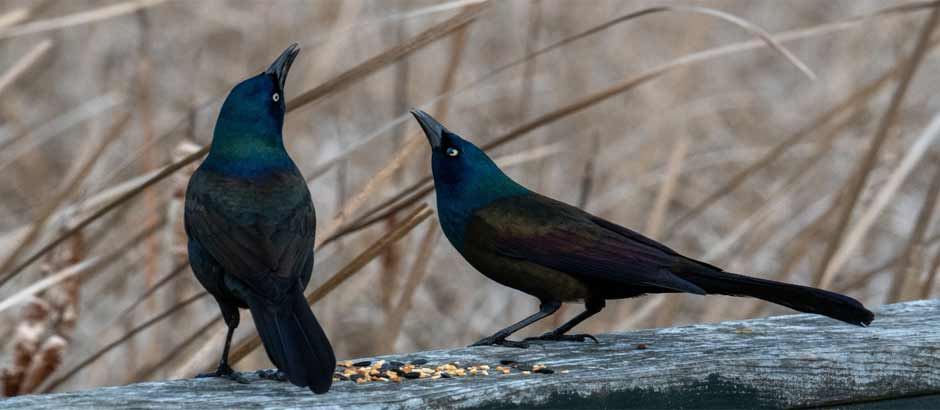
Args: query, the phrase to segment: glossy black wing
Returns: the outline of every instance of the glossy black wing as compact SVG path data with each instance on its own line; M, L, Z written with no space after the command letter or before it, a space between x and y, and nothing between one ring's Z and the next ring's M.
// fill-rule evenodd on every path
M259 179L232 178L201 169L194 174L187 189L185 211L185 226L190 239L197 241L225 272L238 279L261 296L271 300L280 298L288 287L299 280L309 279L313 250L315 230L315 215L307 186L299 173L287 171L274 173Z
M632 285L653 286L690 293L705 294L701 288L673 274L670 270L682 257L667 247L625 228L610 229L610 223L571 206L537 194L531 194L498 200L474 212L466 232L466 240L508 257L524 260L585 279L598 279Z

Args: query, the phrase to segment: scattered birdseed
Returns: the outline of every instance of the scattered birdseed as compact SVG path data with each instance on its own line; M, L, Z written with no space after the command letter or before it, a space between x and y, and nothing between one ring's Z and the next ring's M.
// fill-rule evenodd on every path
M349 361L338 362L337 370L334 374L334 381L351 381L359 384L371 382L394 382L399 383L406 379L447 379L457 377L474 377L491 376L490 370L494 371L493 376L510 375L516 372L524 375L539 374L554 374L555 370L549 368L543 364L525 364L510 360L500 360L501 365L493 367L486 364L467 365L462 367L459 362L448 363L436 365L428 365L428 359L417 359L412 362L386 361L387 360L353 362ZM566 369L561 373L568 373Z

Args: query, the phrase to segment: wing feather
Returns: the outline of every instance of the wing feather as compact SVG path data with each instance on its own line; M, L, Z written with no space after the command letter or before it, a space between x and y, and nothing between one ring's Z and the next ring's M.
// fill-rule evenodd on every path
M673 274L670 270L682 257L667 247L637 233L603 220L574 207L537 194L500 199L474 212L467 229L467 235L490 250L512 258L524 260L569 274L587 280L611 281L627 285L650 286L691 293L705 294L701 288ZM620 229L611 229L612 224Z
M267 180L255 181L238 180L209 172L196 173L193 177L186 195L185 225L190 238L197 241L222 267L225 272L232 275L263 297L274 300L281 297L289 284L299 279L309 279L309 272L303 272L313 251L315 219L312 203L303 178L288 172L271 175ZM194 184L200 185L203 189L192 189ZM302 190L295 186L302 183Z

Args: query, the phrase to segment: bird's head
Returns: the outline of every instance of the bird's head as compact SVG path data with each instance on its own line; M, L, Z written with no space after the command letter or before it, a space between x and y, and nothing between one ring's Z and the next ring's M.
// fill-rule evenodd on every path
M442 190L481 198L492 196L503 196L503 194L515 194L525 190L502 172L492 159L481 149L448 129L424 111L413 109L411 112L426 135L432 151L432 171L439 194Z
M288 72L300 49L296 43L289 46L264 72L243 81L234 87L227 97L221 108L215 131L214 144L220 139L252 140L259 143L281 145L281 135L286 107L285 103L284 88Z

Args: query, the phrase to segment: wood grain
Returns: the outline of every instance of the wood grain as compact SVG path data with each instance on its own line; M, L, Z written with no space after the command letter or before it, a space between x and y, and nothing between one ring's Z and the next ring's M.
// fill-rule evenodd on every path
M441 350L383 357L388 360L428 359L431 364L459 361L462 365L479 364L497 365L503 359L550 366L556 374L470 376L448 379L407 380L399 383L374 382L360 385L338 381L330 393L318 396L286 383L262 381L251 375L252 384L242 385L218 379L190 379L156 382L49 395L25 396L0 401L0 408L33 409L58 408L307 408L390 409L461 408L778 408L830 406L864 402L893 403L885 400L910 400L913 395L940 405L940 399L929 397L940 392L940 326L940 300L929 300L884 306L870 328L847 326L830 319L806 314L675 328L630 331L599 336L600 343L564 343L537 345L525 350L496 347Z

